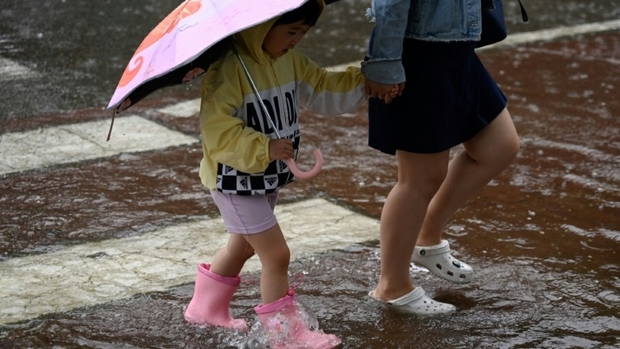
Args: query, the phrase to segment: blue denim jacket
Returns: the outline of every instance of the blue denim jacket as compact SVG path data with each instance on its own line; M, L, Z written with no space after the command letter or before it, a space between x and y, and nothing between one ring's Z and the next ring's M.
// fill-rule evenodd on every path
M405 81L405 73L401 63L402 45L404 38L410 38L426 41L479 41L481 32L481 4L481 0L372 0L372 6L368 14L375 23L374 32L370 42L371 51L362 64L362 71L368 79L387 84L396 84Z

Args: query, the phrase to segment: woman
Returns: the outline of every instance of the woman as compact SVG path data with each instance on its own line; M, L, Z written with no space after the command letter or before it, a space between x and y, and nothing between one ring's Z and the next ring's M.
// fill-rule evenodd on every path
M369 146L385 153L397 155L398 179L387 198L382 212L380 229L381 271L378 285L369 295L401 312L420 314L439 314L455 311L454 305L434 301L426 295L422 288L414 286L409 273L410 260L426 267L436 275L456 283L470 283L474 272L470 266L453 258L447 241L442 239L442 232L452 215L494 177L509 165L518 153L519 139L506 105L506 98L479 60L474 51L481 34L481 0L373 0L370 13L375 22L369 53L362 65L362 71L367 79L365 90L371 97L369 108ZM465 149L450 161L450 149L461 143ZM399 96L391 100L390 91L395 84L399 86Z

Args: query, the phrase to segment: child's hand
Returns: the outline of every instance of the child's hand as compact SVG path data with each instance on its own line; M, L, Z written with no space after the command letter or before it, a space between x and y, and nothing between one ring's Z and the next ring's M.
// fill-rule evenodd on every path
M271 160L285 160L294 157L294 150L292 141L288 139L271 139L269 142L269 156Z
M401 94L404 87L404 82L398 84L390 85L381 83L366 79L365 84L365 91L367 95L373 98L378 98L382 100L386 103L391 103L393 98Z

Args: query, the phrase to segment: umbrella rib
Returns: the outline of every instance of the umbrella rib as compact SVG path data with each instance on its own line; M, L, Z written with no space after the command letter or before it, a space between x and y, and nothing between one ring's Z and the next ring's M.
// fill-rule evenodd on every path
M281 137L277 130L276 126L271 117L267 108L263 101L253 80L242 58L238 52L235 46L233 44L233 49L240 62L242 67L257 98L261 107L265 113L270 124L274 130L274 132L279 140Z

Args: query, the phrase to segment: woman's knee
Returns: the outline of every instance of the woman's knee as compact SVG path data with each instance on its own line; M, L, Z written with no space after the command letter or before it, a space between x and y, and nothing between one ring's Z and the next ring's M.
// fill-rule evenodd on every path
M502 166L511 162L518 154L520 147L520 143L516 128L507 109L504 109L493 122L472 139L464 143L467 154L474 162L481 164L492 164Z
M398 162L398 185L402 190L410 192L411 195L420 196L424 196L432 198L445 180L448 169L449 151L431 154L417 154L404 152L399 153Z
M501 153L506 160L506 161L511 162L517 156L520 149L520 142L516 128L513 121L507 108L502 111L502 114L499 115L503 118L499 121L503 122L499 126L501 134L500 141L497 148L501 149Z

